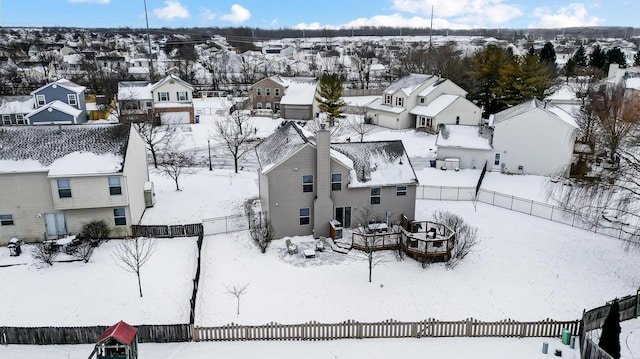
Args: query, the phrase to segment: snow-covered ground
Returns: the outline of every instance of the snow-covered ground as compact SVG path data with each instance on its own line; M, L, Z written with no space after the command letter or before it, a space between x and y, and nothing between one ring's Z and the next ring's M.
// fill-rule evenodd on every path
M367 265L355 250L345 256L326 250L313 259L305 259L301 254L289 255L283 249L283 240L275 240L264 255L252 245L247 232L205 237L195 324L206 326L240 323L263 324L267 322L296 323L309 321L336 322L352 319L370 322L391 319L414 321L429 318L459 320L471 317L481 320L540 320L548 317L560 320L578 319L583 310L603 304L606 300L634 293L640 286L636 252L625 252L623 244L615 239L484 204L475 207L469 202L443 202L418 200L415 217L427 219L438 209L453 211L478 229L479 243L457 268L448 271L442 264L434 264L425 269L412 260L397 261L392 253L382 254L387 260L373 268L373 284L367 281ZM142 271L143 298L138 298L136 276L119 268L112 257L114 240L99 246L90 262L56 263L52 267L36 264L26 251L18 258L8 256L8 250L0 248L0 265L22 260L24 265L0 268L0 287L4 288L0 301L0 325L16 326L83 325L112 324L122 319L131 324L187 323L197 249L193 238L181 239L159 239L156 253ZM316 342L272 342L141 344L141 357L166 358L230 356L241 358L266 357L363 357L382 358L430 353L437 357L539 358L543 341L562 349L564 358L578 355L552 338L504 339L452 338L440 339L375 340ZM203 219L240 213L244 200L258 196L257 172L246 169L235 175L231 169L201 167L193 174L180 177L181 191L175 191L173 181L152 170L157 204L145 213L144 224L193 223ZM543 202L546 178L488 173L483 188ZM92 346L12 346L0 346L1 358L87 357ZM434 138L422 132L373 130L366 139L402 139L410 156L429 158ZM475 186L480 171L444 171L428 168L416 172L422 185ZM185 145L205 154L212 116L203 116L199 124L184 126ZM640 354L640 321L625 322L629 347L625 359ZM226 287L247 283L249 288L241 298L240 316L235 314L235 300ZM266 136L277 126L278 120L259 118L258 132ZM300 253L314 241L310 236L290 238L300 246Z

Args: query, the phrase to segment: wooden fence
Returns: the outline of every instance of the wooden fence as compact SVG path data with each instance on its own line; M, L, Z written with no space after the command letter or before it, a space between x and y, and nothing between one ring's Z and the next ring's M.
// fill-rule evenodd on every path
M133 237L148 237L159 238L182 237L198 236L203 234L203 226L199 223L194 224L176 225L132 225L131 229Z
M60 344L91 344L96 343L99 338L109 326L93 326L89 327L0 327L0 344L24 344L37 345ZM189 324L175 324L173 325L142 325L136 326L138 330L138 341L143 343L148 342L186 342L191 340L193 333Z
M584 329L586 333L592 330L601 328L610 310L610 303L607 303L606 305L592 309L583 313ZM629 295L618 299L620 316L620 321L624 321L636 318L640 313L639 299L640 293L635 295Z
M473 319L468 319L461 321L440 321L433 319L428 319L420 322L402 322L391 320L374 323L366 323L349 320L344 322L331 324L312 322L301 324L286 324L270 323L263 325L241 325L232 323L224 326L216 327L193 327L193 341L272 340L331 340L340 339L434 337L560 337L563 329L569 330L572 335L578 335L580 330L580 320L559 322L549 319L536 322L518 322L510 319L494 322L484 322Z

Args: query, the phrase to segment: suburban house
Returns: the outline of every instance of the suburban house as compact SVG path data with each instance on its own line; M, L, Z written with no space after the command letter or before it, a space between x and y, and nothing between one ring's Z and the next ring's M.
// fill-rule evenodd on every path
M34 100L33 96L4 96L0 98L0 115L1 117L0 126L17 125L28 125L28 115L34 108Z
M291 121L286 121L272 134L255 147L259 164L259 191L262 210L267 212L277 238L299 235L330 236L330 221L337 221L341 227L347 228L361 224L367 218L380 222L399 223L403 215L410 219L414 219L417 178L401 141L330 143L330 132L323 128L313 134Z
M415 74L410 74L393 83L383 91L382 97L371 102L365 106L367 110L367 116L373 124L393 129L402 129L411 128L424 129L430 131L437 131L438 125L443 124L466 125L479 125L481 118L481 109L466 98L467 92L451 81L435 75Z
M54 82L37 89L29 94L34 98L35 109L27 115L29 123L33 125L42 124L79 124L86 123L88 119L86 108L85 95L85 87L76 84L66 79L60 79Z
M274 112L280 112L282 118L293 120L309 120L313 118L318 109L315 99L318 82L317 78L305 77L286 77L275 75L259 81L251 86L251 105L253 110L270 110Z
M119 121L123 123L130 122L144 121L148 120L150 114L161 123L169 124L185 124L194 123L193 93L194 87L174 75L169 75L155 83L146 81L123 81L118 84L118 103L120 116Z
M6 244L9 239L14 237L27 241L40 241L79 232L84 224L93 220L105 220L111 227L113 237L131 234L130 225L138 223L149 201L145 201L145 188L150 188L146 156L145 142L131 124L110 125L48 126L12 126L0 127L0 186L2 193L0 204L0 245Z
M574 148L578 126L574 117L558 106L535 99L533 99L490 116L488 126L472 126L446 125L441 127L436 140L437 150L437 167L446 169L482 168L487 162L487 170L518 174L529 174L545 176L556 175L568 175L574 154Z

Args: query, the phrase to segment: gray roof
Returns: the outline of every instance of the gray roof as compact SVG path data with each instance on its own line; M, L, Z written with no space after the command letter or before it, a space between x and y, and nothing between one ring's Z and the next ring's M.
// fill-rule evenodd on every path
M130 124L116 124L112 125L70 125L14 126L0 127L0 160L11 160L18 161L31 159L39 162L44 166L49 166L56 160L74 152L89 152L101 155L110 153L120 157L124 160L130 132Z
M494 117L493 124L498 123L514 117L527 112L536 108L545 108L545 103L535 98L533 99L522 103L512 107L504 110L495 114Z
M385 94L390 94L395 93L398 89L403 89L407 95L411 93L421 85L435 75L418 74L412 73L399 79L386 88L384 91Z
M288 121L283 123L268 137L256 146L256 153L261 168L265 171L272 166L277 164L281 161L286 158L299 149L303 145L310 141L303 133L300 128L293 123Z
M395 140L393 141L359 142L337 143L331 144L331 148L343 154L352 160L355 173L359 182L363 183L368 182L371 178L371 174L377 169L378 163L372 163L371 158L373 157L386 159L388 163L392 163L406 155L403 144L401 140ZM410 165L407 157L405 160L408 165Z

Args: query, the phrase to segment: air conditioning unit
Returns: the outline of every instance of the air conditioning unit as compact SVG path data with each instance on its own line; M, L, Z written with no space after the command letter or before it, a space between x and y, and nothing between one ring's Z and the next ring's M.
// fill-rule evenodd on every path
M144 187L144 196L145 204L146 208L153 207L155 203L155 196L153 182L145 182Z

